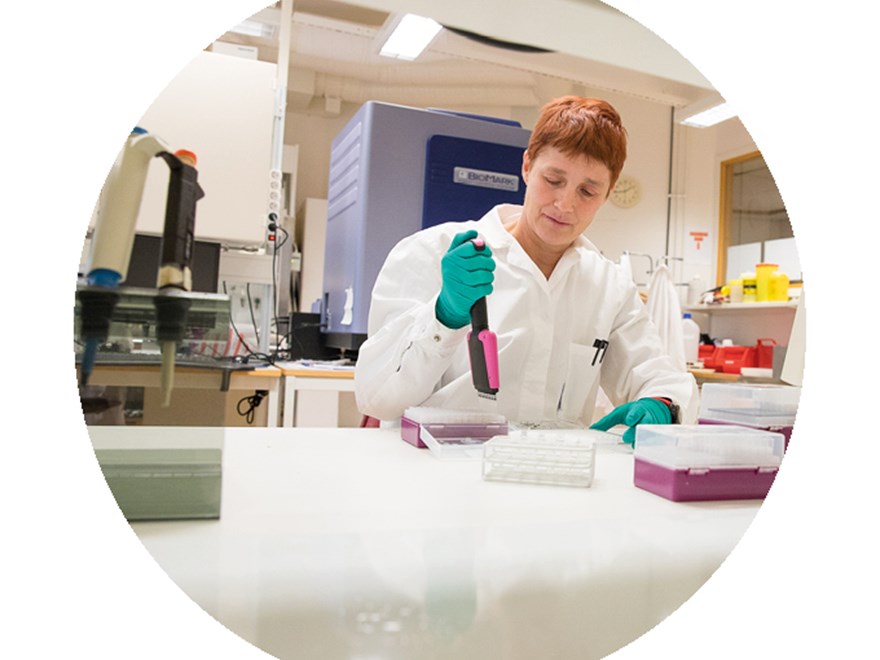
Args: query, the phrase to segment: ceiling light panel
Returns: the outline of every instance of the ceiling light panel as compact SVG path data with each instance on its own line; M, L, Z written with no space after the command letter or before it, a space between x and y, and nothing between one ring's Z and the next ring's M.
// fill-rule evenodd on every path
M736 116L735 110L728 103L724 102L692 115L684 119L679 122L684 125L698 127L702 128L711 126Z
M380 49L380 55L387 57L408 60L415 60L431 42L443 27L434 20L412 14L406 14L400 20Z

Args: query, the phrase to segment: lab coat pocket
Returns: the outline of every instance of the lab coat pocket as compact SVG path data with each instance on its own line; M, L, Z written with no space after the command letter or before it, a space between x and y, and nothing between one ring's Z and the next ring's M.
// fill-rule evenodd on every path
M585 402L591 391L598 376L600 365L598 361L593 364L595 349L586 345L571 343L569 347L569 358L558 406L558 417L567 420L577 420L583 411Z

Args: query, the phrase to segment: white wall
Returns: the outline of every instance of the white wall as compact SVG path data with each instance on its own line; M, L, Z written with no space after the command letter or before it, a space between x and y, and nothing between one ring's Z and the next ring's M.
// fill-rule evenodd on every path
M177 77L144 115L144 121L175 146L193 147L200 155L200 179L208 194L199 204L197 232L201 237L246 243L261 242L264 228L274 66L262 62L205 53ZM608 202L586 234L608 257L617 261L624 250L652 255L656 259L667 253L667 230L671 107L655 101L581 86L548 76L539 78L539 88L544 101L568 93L602 96L612 102L622 114L629 134L629 155L624 172L640 181L644 190L642 202L630 209L619 209ZM677 127L669 255L687 259L684 268L677 265L676 278L686 281L695 275L714 285L717 242L719 168L722 160L756 149L740 122L732 120L712 130ZM285 124L285 144L300 148L295 194L298 200L326 198L330 143L358 107L344 102L340 114L330 116L324 108L288 112ZM153 232L161 230L161 209L149 193L161 173L151 172L145 202L139 229ZM537 115L537 108L493 108L491 114L519 120L526 128L531 128ZM214 158L212 142L193 143L193 135L209 130L224 150ZM180 93L193 85L194 75L199 93L181 106ZM223 61L222 85L211 81L217 76L210 63L218 58ZM703 231L708 235L695 252L691 231ZM453 110L481 113L486 110L474 107L449 107ZM210 179L219 173L232 178L218 184ZM211 112L192 105L194 101L209 103ZM244 106L251 120L241 120ZM215 162L223 162L215 174Z
M600 90L589 90L590 94L597 95L611 102L621 115L628 134L628 156L623 172L639 181L643 191L643 198L636 206L622 210L608 201L599 211L591 227L585 233L607 257L617 261L624 251L648 254L657 259L666 254L667 200L669 160L670 107L635 98L604 93ZM639 260L633 259L634 271L644 263ZM640 276L636 272L636 281L642 281Z
M675 189L679 196L674 199L674 221L670 250L685 258L683 275L684 281L689 281L694 277L699 277L710 287L718 284L716 280L720 202L720 169L723 161L758 149L745 128L739 120L735 118L710 128L679 127L678 165L680 169L680 187ZM690 233L708 231L708 236L698 243Z
M205 53L175 79L144 115L144 120L175 145L188 146L200 152L200 179L209 194L200 202L197 231L200 236L248 243L262 240L269 142L271 138L271 109L274 66L265 63ZM667 226L670 155L671 107L654 101L577 85L547 76L538 82L544 101L563 94L572 93L604 97L619 109L629 134L629 155L623 172L637 179L643 187L643 200L631 209L620 209L607 202L586 234L609 258L617 260L624 251L650 254L656 259L667 253ZM720 161L757 149L743 126L735 119L706 130L676 126L670 232L668 255L685 258L685 266L672 261L677 281L687 281L698 275L709 285L715 284ZM329 115L324 108L288 112L285 123L285 144L299 147L299 165L296 175L296 199L326 199L330 142L359 107L344 102L339 115ZM233 122L239 129L232 131L212 124L213 135L229 133L249 147L251 156L229 160L231 135L221 141L225 150L222 171L235 181L219 184L209 181L214 172L211 143L192 144L192 136L205 128L205 117L222 118L226 126ZM176 113L181 88L193 85L190 70L198 72L199 96L211 103L215 111ZM539 111L535 108L492 108L491 114L520 121L527 128L531 128ZM233 104L226 86L210 82L217 66L208 66L219 57L223 64L223 80L235 80L236 89L248 88L246 94L237 93ZM265 116L265 120L241 121L241 98L249 98L249 117ZM692 231L706 232L707 236L696 251ZM141 215L162 217L152 206L148 188L144 208L156 211ZM140 221L140 230L160 231L162 225ZM453 110L485 114L486 108L448 107ZM149 187L156 187L157 174L151 172ZM179 124L187 116L198 125ZM634 267L644 267L644 261L633 260ZM644 271L636 279L647 280ZM203 90L217 88L211 95ZM298 217L303 209L293 208Z
M643 200L632 209L619 209L609 202L601 209L587 234L608 257L617 260L624 250L646 253L659 257L665 254L667 218L667 196L669 160L670 107L632 97L611 94L600 90L574 89L567 83L549 80L544 89L547 101L555 96L573 92L605 98L614 105L622 115L629 137L629 154L624 171L639 180L644 190ZM341 115L328 117L319 112L288 112L285 124L285 142L298 145L300 150L297 197L301 200L312 198L326 198L330 143L359 107L343 103ZM515 119L531 130L538 113L536 110L510 108L508 112L495 112L496 116ZM479 108L446 108L479 113Z

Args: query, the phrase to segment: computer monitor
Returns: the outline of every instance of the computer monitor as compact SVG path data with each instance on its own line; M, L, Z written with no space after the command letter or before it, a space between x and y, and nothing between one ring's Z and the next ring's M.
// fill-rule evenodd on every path
M159 268L162 240L160 236L136 233L127 274L122 286L149 288L156 288ZM200 240L196 240L194 244L192 266L193 281L192 290L196 292L209 293L218 293L219 271L221 247L220 243Z

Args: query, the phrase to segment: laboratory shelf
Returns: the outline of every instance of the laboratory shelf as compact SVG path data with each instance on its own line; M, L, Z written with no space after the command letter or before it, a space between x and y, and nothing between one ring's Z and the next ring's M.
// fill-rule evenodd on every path
M702 332L718 340L731 339L737 345L753 346L760 339L772 339L780 346L787 346L798 305L797 299L786 302L760 302L703 304L683 306L682 311L691 313L700 326Z
M796 310L797 306L797 300L785 302L764 302L703 304L693 305L687 305L682 308L684 312L711 313L746 312L778 311L779 310Z

